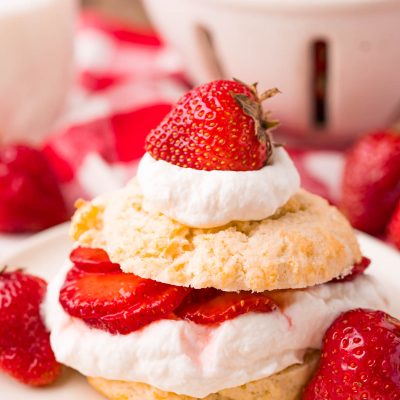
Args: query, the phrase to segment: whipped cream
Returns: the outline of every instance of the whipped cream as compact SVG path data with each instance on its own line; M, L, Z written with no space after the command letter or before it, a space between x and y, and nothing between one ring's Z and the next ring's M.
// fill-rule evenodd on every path
M84 375L112 379L147 383L162 390L184 395L201 398L224 389L234 387L275 374L291 365L302 362L306 350L310 348L320 349L323 334L336 317L342 312L359 307L387 310L388 304L373 277L361 276L348 283L325 284L304 290L280 292L279 302L283 307L283 312L263 313L249 313L223 323L216 327L204 326L185 321L160 320L127 335L113 335L105 331L90 328L81 321L66 314L57 300L66 274L65 269L50 283L44 309L47 325L51 332L51 344L58 361L79 371Z
M274 214L278 208L284 205L292 195L298 191L300 184L299 174L286 151L282 148L276 148L273 155L271 164L255 171L206 171L189 168L183 168L161 160L155 160L150 154L146 153L139 164L137 177L144 196L144 207L162 212L169 217L187 226L202 228L207 228L221 226L233 221L261 220Z

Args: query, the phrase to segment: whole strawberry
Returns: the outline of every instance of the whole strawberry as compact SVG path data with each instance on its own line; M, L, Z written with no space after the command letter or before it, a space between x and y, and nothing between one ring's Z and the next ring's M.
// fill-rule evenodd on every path
M363 309L357 309L342 314L331 326L325 334L320 364L316 374L305 390L302 400L363 400L367 399L382 400L393 400L400 399L400 321L381 311L375 311Z
M65 221L68 217L66 207L57 180L46 159L40 151L24 145L13 145L0 148L0 231L12 233L23 232L35 232Z
M387 232L388 230L388 237L391 242L399 249L400 249L400 200L394 212L390 221L389 222Z
M228 170L237 171L256 170L261 168L267 164L272 154L273 145L268 131L277 125L276 121L269 121L261 106L262 101L276 94L278 90L272 89L258 96L256 85L248 86L238 80L217 80L195 88L182 97L157 128L151 131L146 140L146 151L151 154L153 158L160 159L179 166L203 170Z
M343 178L341 208L355 228L374 234L383 232L400 198L400 134L394 130L388 130L371 134L364 137L358 142L350 152L346 160Z
M40 313L40 306L46 290L46 282L39 278L24 273L20 271L8 272L2 271L0 275L0 369L25 384L36 386L42 386L52 383L58 376L60 372L60 366L56 361L50 345L49 335L43 323Z

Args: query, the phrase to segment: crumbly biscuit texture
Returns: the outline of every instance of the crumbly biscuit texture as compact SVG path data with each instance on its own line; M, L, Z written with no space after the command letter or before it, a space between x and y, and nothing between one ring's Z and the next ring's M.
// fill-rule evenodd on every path
M281 372L266 378L237 387L223 390L217 393L208 396L203 400L296 400L301 398L301 393L304 387L311 377L316 367L318 360L319 354L316 350L307 354L304 364L293 365ZM101 378L87 378L90 384L107 398L113 400L195 400L195 398L162 391L146 384L140 383L117 381L112 381Z
M298 192L272 216L260 221L232 222L222 227L207 229L189 228L154 210L148 210L143 207L143 197L137 183L134 179L123 189L107 196L100 197L88 203L80 203L72 222L71 233L73 239L81 245L105 248L113 262L119 263L125 272L167 283L197 288L212 287L228 291L249 290L257 292L279 289L302 288L326 282L333 278L349 273L353 264L361 259L360 249L351 226L338 210L319 197L304 191Z

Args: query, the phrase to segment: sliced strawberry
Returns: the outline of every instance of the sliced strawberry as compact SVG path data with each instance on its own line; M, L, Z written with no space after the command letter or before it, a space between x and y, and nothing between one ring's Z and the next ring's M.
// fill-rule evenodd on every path
M226 292L218 291L218 294L212 294L209 299L196 301L195 297L197 291L193 291L193 296L189 295L182 305L175 311L176 315L184 319L200 324L212 324L219 323L249 312L271 312L277 310L277 305L269 298L265 295L246 292Z
M135 304L128 308L115 314L96 319L88 319L84 322L93 327L107 331L113 334L127 334L137 330L150 323L162 319L172 319L172 313L181 303L190 291L189 288L168 285L152 281L154 286L150 295L139 298Z
M369 266L371 262L370 258L364 257L363 257L361 261L353 266L351 273L341 278L336 278L331 281L334 282L346 282L354 280L357 277L365 272L365 271Z
M25 384L36 386L43 386L51 383L60 375L61 367L56 361L50 345L49 334L45 327L40 314L40 306L46 290L46 282L39 278L24 273L20 271L8 272L2 271L0 275L0 369Z
M77 267L81 270L87 272L98 273L117 272L121 270L119 264L113 263L111 262L107 253L103 249L95 248L82 247L78 247L71 251L70 259L74 264Z
M110 273L84 273L74 268L68 273L63 287L60 292L60 303L68 313L72 316L85 319L90 318L97 318L108 315L117 313L137 303L138 298L151 291L153 285L153 281L141 278L133 274L126 274L121 271Z

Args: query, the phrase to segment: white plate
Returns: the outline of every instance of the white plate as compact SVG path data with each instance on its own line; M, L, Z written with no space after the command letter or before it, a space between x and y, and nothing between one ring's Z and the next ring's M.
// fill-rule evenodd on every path
M6 264L12 267L24 267L28 271L49 280L56 272L68 255L71 245L68 236L68 224L64 224L34 236L23 242L19 249L5 259L1 260L0 264ZM53 386L43 389L33 389L22 385L4 375L0 375L0 398L6 400L99 400L103 398L88 386L84 378L77 373L68 369L64 373L62 378ZM395 316L400 317L400 260L400 253L380 241L360 233L358 235L363 254L372 259L373 261L368 273L377 277L385 287L392 301L392 312Z

